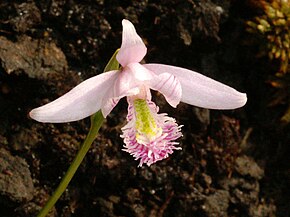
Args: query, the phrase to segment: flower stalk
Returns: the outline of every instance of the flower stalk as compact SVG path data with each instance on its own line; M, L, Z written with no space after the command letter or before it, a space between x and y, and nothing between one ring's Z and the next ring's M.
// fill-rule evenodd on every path
M99 131L102 125L105 118L103 116L101 111L99 111L94 114L90 116L91 125L87 136L77 154L61 181L57 188L49 199L45 205L41 210L37 216L38 217L45 217L61 196L65 190L72 179L75 173L89 150ZM119 50L117 50L113 55L106 66L104 70L104 72L110 71L113 70L118 70L119 66L119 64L116 60L116 56Z

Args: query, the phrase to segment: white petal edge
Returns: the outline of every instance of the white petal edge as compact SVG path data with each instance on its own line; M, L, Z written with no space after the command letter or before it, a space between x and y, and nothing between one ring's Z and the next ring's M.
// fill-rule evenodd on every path
M113 109L118 103L121 97L118 97L114 98L110 98L106 100L104 100L104 102L102 106L102 114L104 117L108 117L106 116L110 114Z
M109 71L93 77L86 80L81 83L75 87L67 93L55 100L45 105L32 110L29 114L31 118L35 120L40 122L53 123L61 123L75 121L85 118L93 114L101 109L103 98L109 88L111 88L115 81L120 71Z
M129 64L131 63L135 63L139 62L143 59L147 52L147 49L141 38L137 33L133 24L129 21L125 19L122 21L123 29L122 38L122 42L121 47L116 57L117 61L124 67Z
M182 90L182 94L181 101L189 104L204 108L213 109L233 109L241 107L245 105L247 101L247 97L245 93L238 92L237 90L203 75L201 74L184 68L167 65L159 64L144 64L143 66L152 71L156 74L169 73L175 76L179 81L181 85Z

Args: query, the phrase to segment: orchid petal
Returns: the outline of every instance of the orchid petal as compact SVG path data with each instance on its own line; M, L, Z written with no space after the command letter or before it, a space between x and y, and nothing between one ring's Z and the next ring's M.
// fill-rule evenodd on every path
M181 99L182 94L182 90L181 85L179 81L174 75L167 73L162 73L155 79L151 80L150 88L158 91L162 94L163 94L168 103L173 107L176 107L179 103Z
M122 40L122 44L120 49L116 57L119 63L124 67L130 63L136 62L135 63L139 62L143 59L147 52L147 49L141 38L137 33L133 24L129 21L124 19L122 22L123 27Z
M137 94L139 91L139 87L143 82L136 79L135 75L131 72L131 70L127 68L122 71L121 72L115 82L114 85L109 93L112 95L108 95L108 98L111 98L128 96Z
M130 73L137 79L135 80L142 81L146 81L150 80L155 79L156 75L152 72L139 63L132 63L126 66L126 68L130 70Z
M102 107L102 112L105 118L108 114L109 114L121 98L127 96L138 95L141 90L142 94L140 95L148 95L148 91L151 98L150 89L146 90L143 94L142 90L143 92L144 81L152 80L153 79L157 76L152 72L147 69L140 64L138 63L131 63L122 70L119 75L110 91L105 95L104 100Z
M146 75L139 77L137 76L138 72L133 72L129 67L125 67L119 74L114 84L104 98L104 99L117 98L121 98L126 96L130 96L138 94L140 90L140 86L144 86L144 81L141 79L147 79ZM145 68L141 67L142 68L147 71L150 71Z
M103 97L111 86L112 86L119 74L119 71L110 71L93 77L84 81L71 90L67 93L59 98L45 105L38 108L32 110L29 114L31 118L41 122L57 123L75 121L82 119L91 115L101 109Z
M115 97L117 98L110 98L106 101L105 102L102 106L102 115L105 117L107 117L108 113L109 115L113 109L118 103L120 99L120 97Z
M135 77L133 73L132 74L130 70L131 69L128 68L124 69L119 73L117 78L111 86L110 88L104 96L103 98L102 107L102 113L105 118L112 110L118 102L122 97L134 95L138 94L140 90L139 86L142 81L138 81Z
M166 72L171 74L175 76L180 82L182 89L182 94L181 101L186 103L200 107L212 109L233 109L241 107L246 103L247 99L246 94L238 92L238 91L230 87L196 72L182 68L178 67L160 64L144 64L143 66L152 71L156 74L161 74Z

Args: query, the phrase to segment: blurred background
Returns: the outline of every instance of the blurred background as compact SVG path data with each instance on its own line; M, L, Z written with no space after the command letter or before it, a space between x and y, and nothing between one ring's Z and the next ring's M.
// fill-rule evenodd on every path
M154 100L160 109L176 119L182 127L183 137L179 140L182 151L177 151L168 158L149 167L137 168L138 162L122 150L121 127L126 124L127 104L123 99L109 116L81 166L64 194L48 216L55 217L127 216L138 217L181 217L185 216L204 217L290 217L290 163L289 156L290 134L290 72L289 67L290 51L290 2L286 0L173 0L169 1L161 0L120 1L102 0L0 0L0 212L2 217L21 216L27 217L35 216L57 186L89 130L89 119L63 124L44 124L31 120L27 115L30 110L51 101L60 96L85 79L100 73L113 53L121 45L122 19L126 18L132 22L148 48L144 62L162 63L188 68L227 84L248 95L248 103L242 109L223 111L202 109L181 103L176 109L171 108L159 94L153 93Z

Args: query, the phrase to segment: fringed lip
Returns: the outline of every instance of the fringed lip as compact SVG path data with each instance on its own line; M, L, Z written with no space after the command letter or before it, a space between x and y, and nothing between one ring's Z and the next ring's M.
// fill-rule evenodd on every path
M140 108L136 108L136 103L128 97L128 111L127 120L128 122L122 129L123 134L121 136L124 140L125 144L123 150L131 154L136 160L140 160L138 167L144 166L142 164L147 164L149 166L154 163L169 157L169 154L172 154L174 150L180 150L179 143L175 141L182 136L181 130L181 126L178 126L174 118L168 117L168 115L164 113L158 114L159 109L150 99L144 100L143 98L143 113L135 110L140 110ZM150 120L154 122L154 123L147 124L146 117L140 117L140 116L148 115ZM140 127L138 121L143 119L142 127ZM150 127L150 129L146 129L146 127Z

